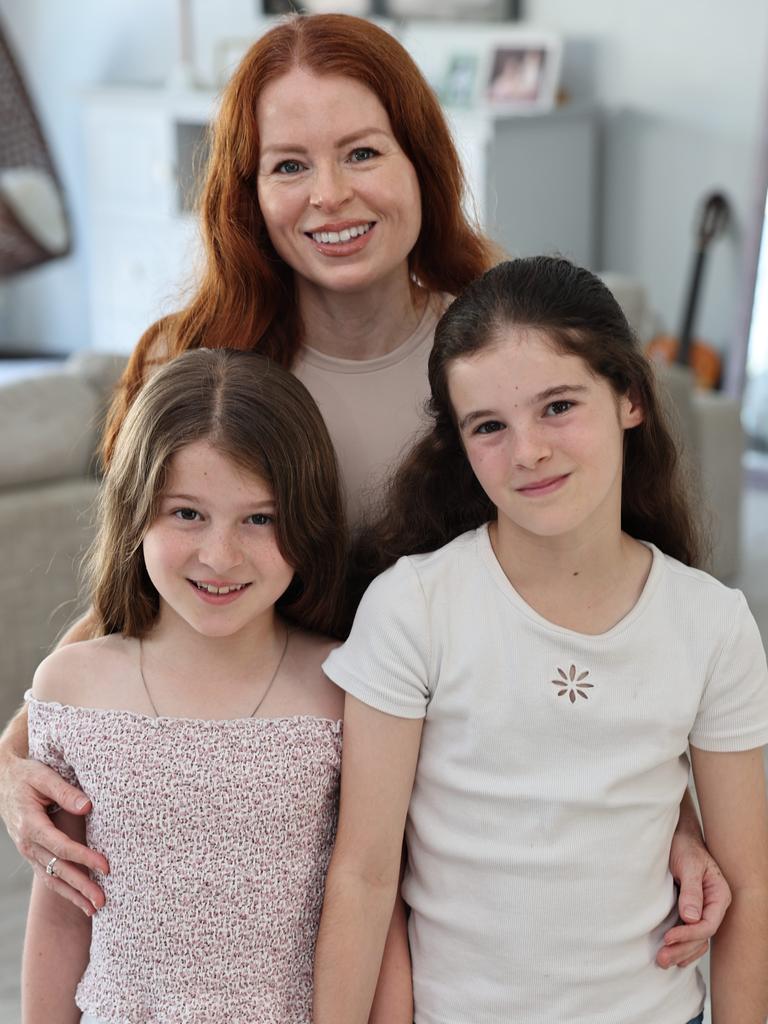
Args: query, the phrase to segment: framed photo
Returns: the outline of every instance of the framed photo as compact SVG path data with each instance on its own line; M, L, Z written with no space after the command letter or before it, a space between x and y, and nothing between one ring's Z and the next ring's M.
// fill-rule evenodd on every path
M476 103L479 78L480 60L477 53L470 51L464 52L453 52L448 55L442 79L437 89L440 100L447 107L469 108Z
M515 35L511 34L494 41L487 54L481 99L495 109L520 112L549 110L555 105L560 76L562 56L562 42L556 35L521 32Z

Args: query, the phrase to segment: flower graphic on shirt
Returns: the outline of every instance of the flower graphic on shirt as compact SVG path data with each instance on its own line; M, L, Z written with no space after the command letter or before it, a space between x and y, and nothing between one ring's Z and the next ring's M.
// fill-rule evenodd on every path
M551 680L552 684L558 687L557 697L567 694L571 703L576 703L576 695L586 700L589 696L585 691L595 685L591 683L583 682L590 674L588 670L578 673L575 665L571 664L567 672L558 666L557 671L560 678Z

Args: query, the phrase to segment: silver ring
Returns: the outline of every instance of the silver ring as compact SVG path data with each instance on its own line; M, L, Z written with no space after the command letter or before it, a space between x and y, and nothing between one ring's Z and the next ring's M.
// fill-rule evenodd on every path
M45 869L47 875L51 876L55 876L54 868L59 858L57 856L53 856L47 864Z

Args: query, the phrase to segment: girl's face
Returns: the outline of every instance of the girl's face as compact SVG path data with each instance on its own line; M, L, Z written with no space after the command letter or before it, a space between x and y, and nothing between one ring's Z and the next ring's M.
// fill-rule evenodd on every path
M161 598L160 622L179 618L198 633L213 637L232 635L272 620L274 605L292 581L293 572L278 548L275 527L276 508L271 488L259 477L246 473L204 440L187 445L173 456L168 467L167 486L161 497L159 513L144 537L143 551L147 572Z
M421 225L420 189L414 168L395 139L387 113L375 94L356 80L340 76L318 76L297 67L267 86L260 97L257 113L261 143L258 185L258 201L274 248L296 274L300 287L309 285L323 291L354 293L382 283L391 275L407 275L407 257L417 241Z
M606 380L593 374L581 357L561 353L541 333L528 329L510 327L500 330L498 342L469 357L455 360L448 369L449 394L467 456L481 485L498 509L500 535L584 539L608 529L620 530L623 432L643 421L642 410L626 396L618 397Z

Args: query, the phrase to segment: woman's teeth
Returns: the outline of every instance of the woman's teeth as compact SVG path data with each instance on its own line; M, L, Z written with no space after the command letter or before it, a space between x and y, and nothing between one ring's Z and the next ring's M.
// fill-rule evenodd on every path
M243 589L249 584L233 585L220 587L195 581L194 580L196 588L215 595L225 595L231 592L238 591Z
M372 222L363 224L344 229L338 232L317 232L311 233L312 239L316 242L320 242L326 244L333 244L341 242L347 242L356 237L366 234L374 224Z

